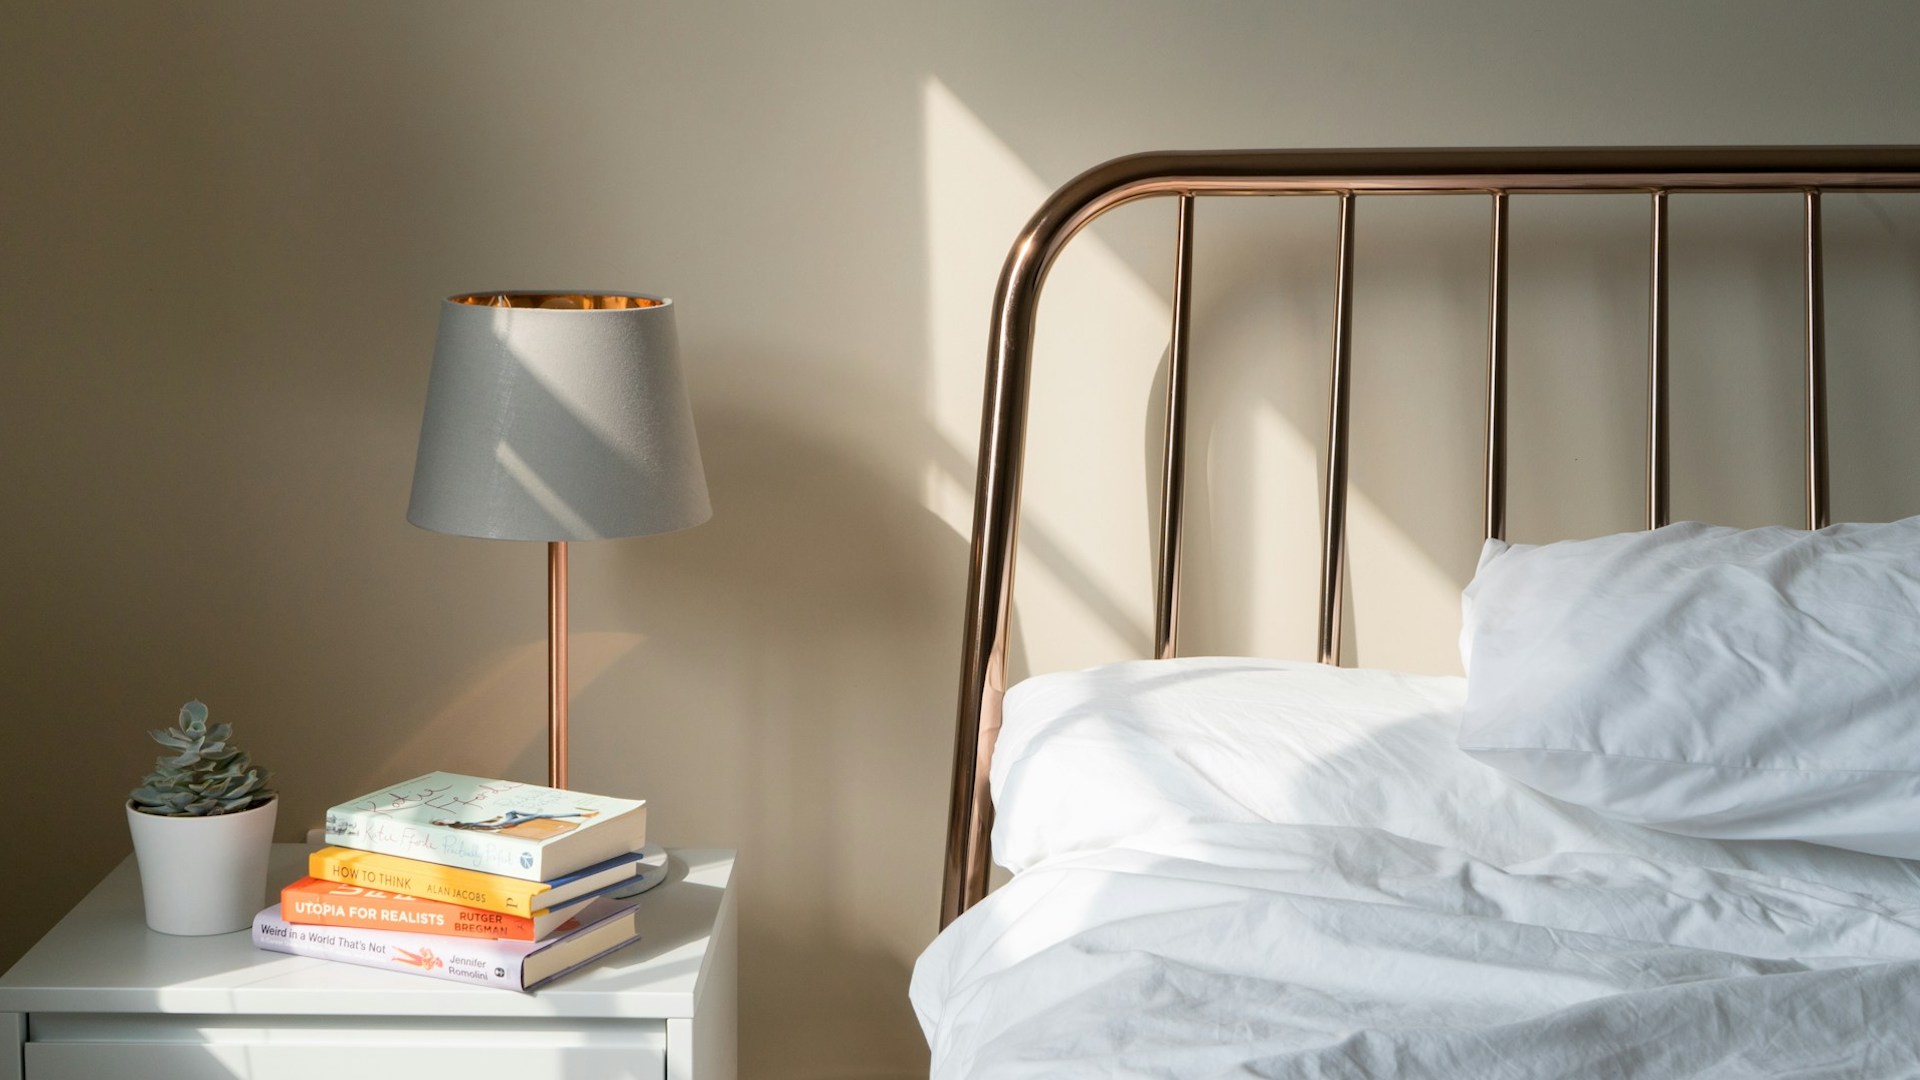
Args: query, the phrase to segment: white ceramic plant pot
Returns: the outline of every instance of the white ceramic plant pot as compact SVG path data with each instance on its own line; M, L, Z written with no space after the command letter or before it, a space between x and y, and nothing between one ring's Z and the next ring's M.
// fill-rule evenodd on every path
M127 814L140 875L147 923L152 930L175 935L213 935L247 929L266 903L267 865L277 811L277 795L261 806L237 813L195 817L146 814L127 802Z

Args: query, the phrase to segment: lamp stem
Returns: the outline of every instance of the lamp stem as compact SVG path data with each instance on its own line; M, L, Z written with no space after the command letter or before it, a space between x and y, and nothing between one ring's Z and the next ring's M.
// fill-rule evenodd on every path
M563 788L567 787L567 716L568 694L567 655L567 543L563 541L549 542L549 718L548 787Z

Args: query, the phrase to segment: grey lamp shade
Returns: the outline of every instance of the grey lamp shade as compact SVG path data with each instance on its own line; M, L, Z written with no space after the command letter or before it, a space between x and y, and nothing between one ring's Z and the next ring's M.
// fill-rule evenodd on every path
M425 529L474 537L546 541L590 540L668 532L700 524L711 512L689 401L679 367L672 301L647 295L587 293L487 293L455 296L443 302L407 518Z

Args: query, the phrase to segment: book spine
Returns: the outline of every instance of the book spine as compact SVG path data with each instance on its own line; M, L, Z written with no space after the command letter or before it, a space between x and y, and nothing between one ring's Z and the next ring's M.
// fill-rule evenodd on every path
M530 881L545 880L541 845L525 839L477 830L464 830L400 820L374 811L359 811L337 806L326 813L326 843Z
M282 916L288 923L371 929L410 930L440 935L522 941L535 941L534 920L407 895L391 894L358 886L308 878L284 888L281 895Z
M454 982L522 990L523 956L503 943L390 930L372 930L288 923L281 916L277 905L258 914L252 928L252 942L260 949L430 977Z
M314 878L388 892L395 892L520 917L529 917L548 906L538 898L548 890L544 883L526 882L408 859L346 849L327 849L313 853L309 859L309 874Z

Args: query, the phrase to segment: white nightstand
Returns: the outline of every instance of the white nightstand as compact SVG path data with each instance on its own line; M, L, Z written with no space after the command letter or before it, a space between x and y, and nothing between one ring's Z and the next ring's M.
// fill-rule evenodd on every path
M210 937L170 937L145 928L135 860L124 861L0 979L0 1080L240 1080L283 1080L439 1076L525 1080L732 1080L736 1070L736 931L731 850L674 850L669 881L639 897L641 941L529 995L255 950L246 932ZM275 845L270 880L275 890L305 873L306 846Z

